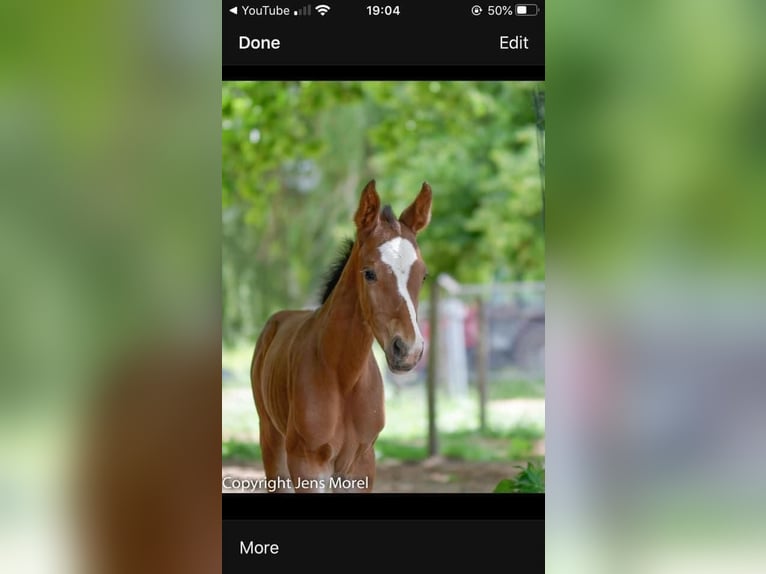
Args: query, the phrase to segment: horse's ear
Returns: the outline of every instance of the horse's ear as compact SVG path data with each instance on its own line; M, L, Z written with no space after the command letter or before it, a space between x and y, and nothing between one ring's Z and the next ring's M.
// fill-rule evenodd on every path
M377 223L380 210L380 199L376 191L375 184L375 180L371 180L365 187L362 193L359 205L354 218L358 231L363 232L372 230Z
M429 224L431 217L432 191L430 186L424 182L418 195L411 205L404 210L400 217L400 222L406 225L416 234L423 229Z

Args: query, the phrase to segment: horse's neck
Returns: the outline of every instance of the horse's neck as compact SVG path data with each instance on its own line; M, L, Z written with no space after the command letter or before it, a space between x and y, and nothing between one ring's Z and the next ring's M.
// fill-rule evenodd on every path
M369 360L374 337L364 318L356 289L355 278L352 271L346 269L331 295L319 311L321 328L320 337L321 352L325 355L327 364L332 367L339 377L342 384L354 384Z

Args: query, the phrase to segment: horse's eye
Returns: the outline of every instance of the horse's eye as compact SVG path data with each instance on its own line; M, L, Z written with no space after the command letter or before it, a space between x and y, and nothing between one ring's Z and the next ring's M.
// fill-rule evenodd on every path
M374 271L370 269L365 269L363 272L365 280L369 282L374 282L377 278L375 271Z

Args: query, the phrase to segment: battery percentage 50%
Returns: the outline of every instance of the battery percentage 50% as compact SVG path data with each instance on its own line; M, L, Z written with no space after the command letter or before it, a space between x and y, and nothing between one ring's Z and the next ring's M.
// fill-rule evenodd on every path
M536 16L539 12L539 8L537 4L518 4L514 5L490 5L486 7L486 16L511 16L515 14L517 16ZM471 10L471 12L474 16L478 16L484 13L484 9L479 5L474 5Z
M486 14L489 16L509 16L513 15L513 7L509 5L490 5L486 7Z

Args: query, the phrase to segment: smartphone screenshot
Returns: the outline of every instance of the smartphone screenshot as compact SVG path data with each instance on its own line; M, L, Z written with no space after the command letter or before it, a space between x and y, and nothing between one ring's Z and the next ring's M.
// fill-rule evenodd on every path
M545 455L545 4L492 4L474 1L443 2L222 4L222 466L223 572L232 573L310 565L325 568L399 567L415 559L431 568L510 562L540 572L544 563Z

